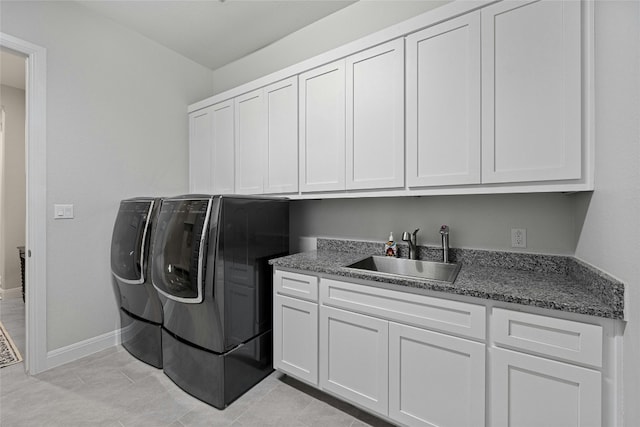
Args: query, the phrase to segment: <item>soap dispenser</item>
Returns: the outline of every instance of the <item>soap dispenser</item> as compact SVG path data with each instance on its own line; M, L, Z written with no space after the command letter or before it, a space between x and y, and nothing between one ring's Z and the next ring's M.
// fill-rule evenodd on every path
M395 242L393 237L393 233L391 232L389 236L388 240L385 244L385 255L388 256L393 257L397 257L398 255L397 246Z

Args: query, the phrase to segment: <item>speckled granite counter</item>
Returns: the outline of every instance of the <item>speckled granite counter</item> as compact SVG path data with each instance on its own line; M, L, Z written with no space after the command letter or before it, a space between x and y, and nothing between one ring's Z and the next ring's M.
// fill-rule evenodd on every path
M450 256L453 261L463 265L453 284L436 281L385 276L372 272L350 269L345 267L369 255L383 253L382 244L364 242L318 239L318 251L306 252L275 259L270 262L274 267L278 267L366 280L461 295L615 319L622 319L624 306L624 285L603 273L571 257L460 249L451 249ZM440 255L439 248L419 247L419 259L437 260ZM401 256L406 256L406 246L398 244Z

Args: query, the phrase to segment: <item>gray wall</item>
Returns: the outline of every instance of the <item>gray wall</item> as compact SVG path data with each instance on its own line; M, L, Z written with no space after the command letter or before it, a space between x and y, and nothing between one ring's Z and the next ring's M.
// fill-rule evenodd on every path
M578 196L577 215L586 215L577 243L576 256L614 275L625 283L628 305L624 310L630 317L624 332L624 346L623 356L624 370L625 426L637 426L640 419L640 343L640 92L640 1L597 1L596 6L596 86L596 171L596 189L591 197L584 195Z
M16 246L24 246L25 240L25 90L3 85L0 88L0 104L5 108L5 146L4 159L2 183L3 187L2 198L0 205L2 212L0 216L0 242L3 246L4 259L0 261L0 274L2 278L2 289L9 289L21 286L20 260Z
M75 2L23 2L1 1L0 6L2 32L47 48L47 202L49 210L47 228L47 282L38 285L47 287L47 330L48 350L54 350L114 331L120 325L110 278L109 249L113 224L121 198L143 195L169 195L186 192L188 188L188 135L187 106L199 100L212 89L212 72L173 52L92 12ZM53 203L74 203L75 220L53 220Z
M527 232L527 252L559 254L573 254L575 249L576 218L574 214L574 197L561 194L530 194L526 195L479 195L411 197L298 201L292 203L291 216L292 243L295 248L296 240L300 236L352 238L384 242L392 231L396 241L401 241L402 231L412 231L419 227L418 245L440 245L439 227L445 223L451 228L450 241L451 247L479 248L517 251L511 248L511 228L525 228Z

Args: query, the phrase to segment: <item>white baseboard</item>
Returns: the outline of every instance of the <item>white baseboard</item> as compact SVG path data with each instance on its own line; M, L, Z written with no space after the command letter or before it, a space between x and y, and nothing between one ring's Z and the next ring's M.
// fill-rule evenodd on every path
M50 369L79 359L120 344L120 329L95 337L67 346L47 352L47 358L46 369Z
M0 297L5 298L22 297L22 288L20 287L13 287L15 288L3 289L0 288Z

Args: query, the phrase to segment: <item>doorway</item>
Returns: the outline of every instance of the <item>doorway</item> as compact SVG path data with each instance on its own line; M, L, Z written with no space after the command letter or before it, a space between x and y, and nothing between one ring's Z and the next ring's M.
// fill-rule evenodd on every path
M26 70L26 56L0 47L0 229L0 303L0 320L22 354L26 354L25 333L24 262L26 203L26 165L25 161L26 99L25 92Z
M24 359L26 371L30 374L36 374L47 369L46 303L46 151L46 49L21 39L0 32L0 49L7 49L25 58L25 165L26 176L25 242L25 350Z

